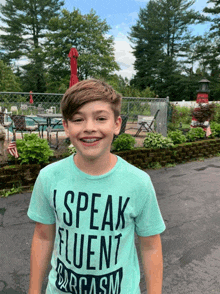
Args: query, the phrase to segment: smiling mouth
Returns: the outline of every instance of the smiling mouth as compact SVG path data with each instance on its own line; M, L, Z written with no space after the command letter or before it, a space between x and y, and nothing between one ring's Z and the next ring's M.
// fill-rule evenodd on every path
M93 143L97 141L101 140L101 138L96 138L92 139L79 139L82 141L88 143Z

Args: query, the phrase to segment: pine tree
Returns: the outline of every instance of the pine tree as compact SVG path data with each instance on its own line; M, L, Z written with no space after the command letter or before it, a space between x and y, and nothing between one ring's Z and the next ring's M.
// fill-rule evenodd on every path
M163 29L161 19L157 18L160 7L157 2L150 0L147 5L146 9L140 9L139 18L136 25L134 25L131 29L130 37L129 38L133 44L135 44L133 53L136 58L134 65L134 67L137 73L132 81L132 83L139 87L141 89L151 86L155 87L156 83L159 78L159 74L158 63L163 60L165 55L163 49Z
M213 4L211 5L213 6L204 8L204 12L211 16L210 17L209 19L211 23L211 25L208 37L209 38L209 42L204 49L205 60L205 64L209 74L209 80L211 81L210 86L211 91L210 93L210 97L215 100L219 100L220 90L219 82L220 78L220 25L219 27L220 19L220 0L210 0L206 3L209 4Z
M208 3L206 4L214 4L214 6L212 7L205 7L203 11L208 14L211 14L213 18L210 18L211 23L212 22L210 30L210 32L212 32L211 36L214 37L219 36L220 38L220 25L219 27L220 19L220 0L210 0L206 2Z
M20 85L18 77L13 73L12 69L1 60L0 61L0 91L3 92L7 92L7 91L11 92L16 91L20 91Z
M168 95L172 99L179 95L178 86L181 78L182 60L178 59L186 56L186 44L190 38L190 34L188 27L193 24L203 22L206 18L202 17L199 13L189 9L195 2L195 0L151 0L147 3L146 8L140 10L139 17L136 25L131 28L130 39L134 43L133 51L136 58L135 64L134 65L137 72L132 82L132 83L137 85L142 89L148 86L152 87L160 96Z

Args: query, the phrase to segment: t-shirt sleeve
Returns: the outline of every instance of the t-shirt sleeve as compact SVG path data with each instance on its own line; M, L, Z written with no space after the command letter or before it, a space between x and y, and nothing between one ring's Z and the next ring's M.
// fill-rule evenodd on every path
M145 195L142 195L142 200L145 199L139 213L135 219L135 232L140 236L145 237L155 235L162 233L165 229L166 227L162 217L161 213L156 196L155 190L151 181L150 177L149 176L145 189L142 189L141 193Z
M49 190L48 185L49 187L48 182L44 179L43 181L43 178L40 173L35 183L30 202L27 214L29 218L37 222L45 224L54 224L55 222L55 216L54 209L51 203Z

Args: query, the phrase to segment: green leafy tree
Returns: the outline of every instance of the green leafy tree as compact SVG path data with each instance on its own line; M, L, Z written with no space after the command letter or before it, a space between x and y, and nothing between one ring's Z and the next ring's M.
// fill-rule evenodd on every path
M0 36L0 49L3 53L3 60L8 63L14 60L18 60L22 57L26 59L31 66L25 66L24 69L23 80L29 85L28 90L25 86L25 90L42 91L45 87L45 82L43 77L44 67L42 52L42 44L48 29L48 23L50 19L58 14L64 2L59 0L6 0L5 5L0 4L0 10L1 14L0 19L3 24L0 28L5 33Z
M115 90L124 96L124 92L126 87L128 87L129 83L128 79L124 79L121 75L114 74L110 74L112 75L109 75L105 78L104 79L107 83L111 85ZM102 78L98 76L97 76L96 78Z
M10 66L6 65L1 59L0 61L0 91L3 92L14 92L19 91L21 90L20 83L18 78L13 72Z
M120 75L112 74L114 75L109 75L103 80L109 84L118 92L124 97L142 97L151 98L155 97L155 92L153 91L148 87L142 90L138 89L133 86L131 86L129 80L126 78L124 78ZM97 78L99 78L103 79L103 78L98 76Z
M74 9L72 13L64 9L63 9L60 15L51 19L49 22L49 32L47 35L47 40L45 50L47 52L48 80L49 89L53 89L56 88L58 92L63 86L68 87L70 76L70 64L68 56L70 50L73 46L77 49L79 56L77 61L78 65L78 77L81 80L91 77L106 77L116 70L120 69L114 58L114 44L112 36L107 36L110 28L104 19L103 22L92 9L89 13L84 15L78 10Z

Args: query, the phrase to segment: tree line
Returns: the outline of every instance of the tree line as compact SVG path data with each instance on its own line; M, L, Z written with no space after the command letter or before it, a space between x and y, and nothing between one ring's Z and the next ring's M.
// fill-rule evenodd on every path
M137 23L131 28L130 39L133 43L133 52L136 58L134 66L137 72L131 83L141 89L148 86L161 96L169 96L171 100L195 100L198 81L205 77L211 81L211 92L210 99L219 100L220 96L220 41L220 29L219 24L220 4L220 0L210 0L206 2L213 5L205 8L201 14L190 7L195 3L195 0L185 1L187 0L152 0L147 3L146 8L140 10L139 17ZM193 26L205 23L210 24L210 30L202 36L194 36L191 30Z
M132 46L135 59L134 67L136 72L131 81L114 73L120 69L114 58L114 38L109 35L110 27L105 20L101 20L92 9L88 14L83 15L79 10L74 8L72 12L63 8L65 2L58 0L6 0L4 5L0 5L0 19L3 24L0 29L4 33L0 34L0 91L13 91L63 93L69 87L70 71L70 66L68 54L71 47L76 47L79 53L78 64L78 76L80 80L91 77L104 79L124 96L137 97L165 97L169 96L171 101L188 100L195 100L199 82L204 76L211 81L210 85L211 89L210 100L219 100L220 96L220 0L207 0L207 6L202 13L191 9L196 0L151 0L140 10L136 24L130 28L129 36ZM195 36L192 31L192 25L205 24L210 24L210 30L203 35ZM23 59L23 65L18 66L18 62Z

